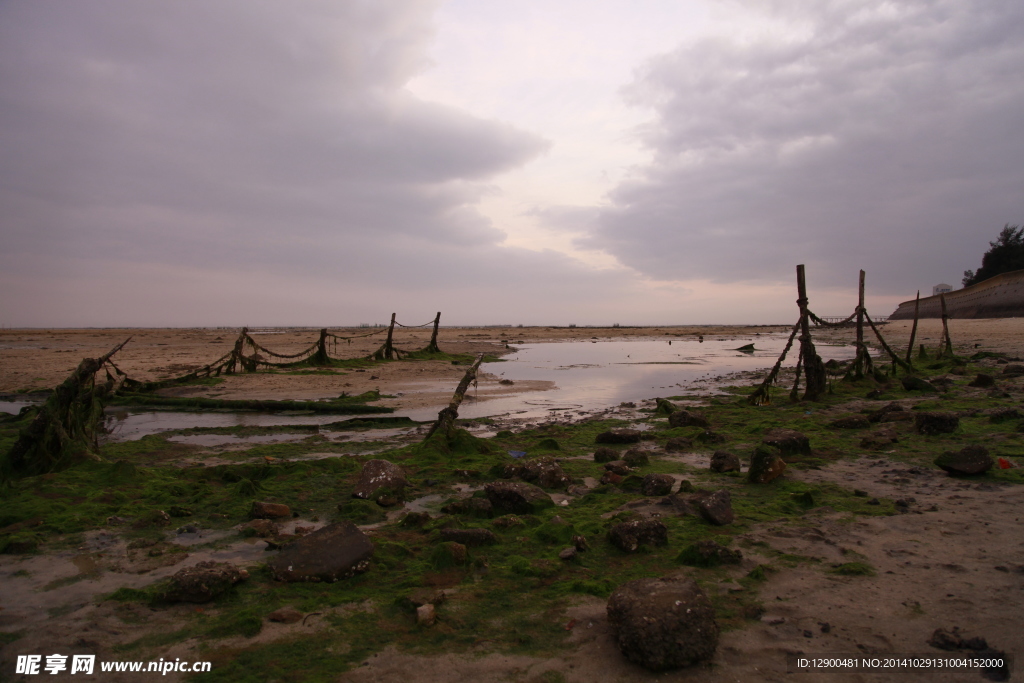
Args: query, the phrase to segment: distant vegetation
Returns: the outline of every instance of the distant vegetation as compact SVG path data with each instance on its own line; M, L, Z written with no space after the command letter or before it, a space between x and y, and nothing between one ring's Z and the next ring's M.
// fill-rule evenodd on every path
M965 271L962 282L965 287L978 283L1000 274L1016 270L1024 269L1024 228L1007 224L1000 233L996 241L990 243L990 248L983 256L981 266L976 273L972 270Z

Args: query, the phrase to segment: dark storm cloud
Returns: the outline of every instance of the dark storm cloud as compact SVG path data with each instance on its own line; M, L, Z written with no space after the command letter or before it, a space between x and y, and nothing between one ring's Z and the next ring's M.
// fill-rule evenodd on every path
M303 270L329 264L364 265L391 241L465 246L495 244L504 235L472 208L492 175L522 164L546 148L546 143L532 134L412 97L400 87L423 67L436 2L319 2L201 1L149 2L102 0L79 3L37 0L0 4L0 199L5 207L3 226L7 256L98 257L170 264L266 267ZM361 241L369 246L361 253L352 247Z
M937 0L925 2L773 2L770 18L792 31L754 40L704 40L648 62L626 92L635 104L653 108L656 117L642 132L642 141L653 151L653 162L614 190L593 234L580 245L607 249L624 263L658 279L705 277L720 281L767 280L791 277L792 264L805 261L818 284L849 284L863 267L874 285L899 294L943 280L957 283L963 269L976 267L982 252L1004 223L1024 221L1024 139L1020 126L1024 113L1024 4L1008 1Z

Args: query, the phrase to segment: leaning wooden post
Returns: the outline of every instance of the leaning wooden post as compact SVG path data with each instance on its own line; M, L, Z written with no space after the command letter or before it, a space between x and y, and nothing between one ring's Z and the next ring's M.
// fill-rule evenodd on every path
M855 364L855 378L860 380L863 376L864 358L866 351L864 344L863 328L865 285L865 271L860 269L859 276L859 294L857 312L857 356Z
M948 321L949 317L947 313L946 301L945 300L944 293L940 294L944 340L944 349L941 355L946 355L953 356L953 351L948 326Z
M818 400L827 389L825 369L823 363L816 353L811 337L809 327L808 301L806 291L804 264L799 264L797 270L798 298L797 302L801 312L801 355L806 387L803 400Z
M915 341L919 318L919 312L920 292L918 289L915 301L915 309L914 318L905 360L908 365L912 365L912 353Z
M396 314L393 312L385 344L384 353L384 358L390 360L394 358L393 345L392 347L393 333L395 324Z
M437 312L436 316L434 320L433 329L430 341L425 350L432 353L440 353L440 350L437 344L437 340L439 328L439 323L441 315L441 312Z
M473 365L467 370L456 389L450 404L439 412L437 421L432 425L424 440L428 439L439 430L447 438L453 434L455 429L455 421L458 416L458 410L469 386L476 378L477 371L485 355L480 354Z

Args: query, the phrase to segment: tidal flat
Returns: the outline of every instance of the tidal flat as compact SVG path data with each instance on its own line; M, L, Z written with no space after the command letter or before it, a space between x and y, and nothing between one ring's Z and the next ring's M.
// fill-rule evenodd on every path
M423 445L431 412L446 403L469 358L483 352L497 359L522 345L561 341L692 346L696 335L725 347L777 334L785 328L524 328L441 330L442 359L387 361L328 371L243 373L170 390L170 398L313 400L377 392L373 401L413 424L384 424L343 415L291 415L270 424L257 413L205 412L222 422L178 425L104 440L101 461L11 482L0 495L0 579L0 666L7 670L19 654L86 653L119 660L187 659L213 661L213 670L195 680L255 681L520 680L524 681L769 680L785 678L787 653L927 653L934 630L955 628L1009 654L1021 650L1024 553L1019 537L1024 455L1021 407L1024 377L1005 370L1018 362L1022 333L1016 321L952 321L956 358L935 359L939 333L925 320L918 334L928 357L914 353L916 374L935 390L907 390L887 369L858 381L835 379L821 402L789 401L790 369L763 407L745 401L765 371L749 367L727 377L674 378L640 400L555 403L526 413L480 410L488 401L523 402L546 395L558 380L521 378L504 385L500 361L487 365L457 425L472 437L444 451ZM626 661L611 638L605 608L610 592L630 579L669 575L693 577L710 598L723 636L710 663L656 675ZM294 538L344 519L360 527L375 546L368 570L332 583L289 583L275 580L266 563L280 551L251 529L253 502L286 504L293 515L277 524L276 535ZM0 336L0 393L17 402L60 382L82 357L100 355L128 334L121 330L5 331ZM234 337L228 330L135 331L118 366L147 380L172 376L219 355ZM558 464L569 482L545 488L551 502L525 514L486 510L484 485L505 480L511 465L538 459ZM210 560L246 568L250 576L206 604L162 601L161 585L181 568ZM768 432L781 427L807 436L809 452L789 454L784 475L764 485L747 481L750 457ZM399 499L384 505L353 497L364 462L381 458L402 467L407 483ZM635 429L638 443L607 446L623 457L632 449L644 455L616 482L594 457L599 433ZM663 500L693 491L729 491L734 520L723 525ZM624 552L607 538L614 524L658 519L667 529L667 543ZM952 476L934 464L937 456L982 444L999 465L977 476ZM453 557L444 538L447 529L490 530L495 540ZM741 554L739 562L696 567L692 547L708 539ZM957 427L947 433L919 433L915 417L933 411L957 415ZM673 426L654 398L703 415L710 427ZM849 352L850 329L815 333L823 359L832 348ZM674 480L670 496L643 495L644 478L661 473ZM716 473L708 467L716 450L738 455L742 470ZM0 424L0 453L10 447L23 424L12 416ZM284 331L270 338L286 352L309 337L308 331ZM909 419L859 422L895 403ZM436 602L436 622L417 624L415 604ZM892 345L906 344L904 327L894 322L882 330ZM906 680L965 680L962 672L930 672ZM567 560L559 556L578 536L588 547ZM297 622L270 620L285 607L302 614ZM971 386L980 374L994 378L991 386ZM419 524L406 523L408 513L427 513ZM839 673L815 680L857 680ZM1003 338L982 325L1008 330Z

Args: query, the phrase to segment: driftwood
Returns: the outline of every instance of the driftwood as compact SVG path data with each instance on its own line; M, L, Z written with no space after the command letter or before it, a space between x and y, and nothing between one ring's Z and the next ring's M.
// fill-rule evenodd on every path
M480 354L472 366L468 369L457 387L449 405L440 411L437 419L428 432L424 440L430 439L435 433L439 432L447 438L453 437L455 432L455 422L458 416L458 410L471 383L476 380L476 375L484 356Z
M88 459L99 461L97 438L102 429L104 398L116 390L119 381L108 370L106 382L97 386L95 379L96 374L107 365L111 357L129 342L129 338L99 358L84 359L62 384L56 387L30 424L24 428L3 462L3 476L30 476L54 471L70 464L76 459Z

